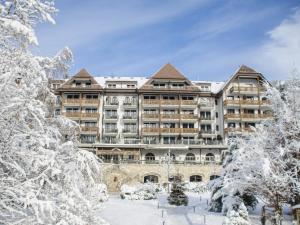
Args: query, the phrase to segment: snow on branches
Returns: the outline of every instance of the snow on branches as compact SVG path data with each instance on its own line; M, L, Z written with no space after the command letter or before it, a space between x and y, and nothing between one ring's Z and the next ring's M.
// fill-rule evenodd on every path
M62 117L52 118L54 97L49 88L49 78L58 71L66 71L67 65L71 58L71 53L66 49L53 59L33 56L28 48L30 44L35 43L35 38L33 26L39 21L52 21L51 15L55 10L52 2L39 0L0 1L0 105L0 224L101 224L106 223L95 216L95 211L102 200L100 196L103 188L99 182L101 169L99 160L94 154L79 149L77 145L78 125L74 122ZM98 191L99 197L94 197Z

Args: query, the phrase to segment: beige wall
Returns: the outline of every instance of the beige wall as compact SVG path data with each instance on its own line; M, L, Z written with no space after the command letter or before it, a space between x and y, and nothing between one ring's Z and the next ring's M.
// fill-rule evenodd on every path
M167 183L167 178L168 170L167 164L111 164L104 164L103 168L103 172L102 181L107 185L110 192L118 192L122 184L135 184L140 182L144 182L144 176L149 175L154 175L158 176L158 183ZM189 181L189 177L192 175L201 175L203 180L204 181L208 181L211 175L219 175L222 166L213 164L207 165L172 164L171 164L170 167L170 175L181 175L183 181Z

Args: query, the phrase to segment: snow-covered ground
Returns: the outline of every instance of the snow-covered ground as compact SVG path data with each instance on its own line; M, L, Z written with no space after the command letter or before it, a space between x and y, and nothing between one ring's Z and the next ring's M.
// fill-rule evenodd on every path
M209 193L205 193L200 195L193 193L188 193L189 198L189 202L188 206L172 206L167 203L167 194L163 193L158 195L158 200L122 200L118 194L111 195L109 201L104 204L104 208L100 213L102 218L112 225L205 225L221 225L225 217L219 213L214 213L206 211L207 205L207 201L209 198ZM260 210L255 210L251 216L250 214L251 224L256 225L260 224L258 212ZM292 221L286 221L282 224L285 225L292 224Z

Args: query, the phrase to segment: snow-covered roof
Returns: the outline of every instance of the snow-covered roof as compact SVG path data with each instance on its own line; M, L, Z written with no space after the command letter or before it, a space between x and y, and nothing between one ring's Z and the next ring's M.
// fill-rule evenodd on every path
M137 88L139 88L143 85L148 81L148 78L142 77L128 77L110 76L98 76L93 78L102 86L105 87L105 82L109 81L124 82L137 82Z
M192 83L198 86L197 84L206 84L210 85L211 89L211 92L215 94L219 93L222 89L225 83L225 82L208 81L192 81Z

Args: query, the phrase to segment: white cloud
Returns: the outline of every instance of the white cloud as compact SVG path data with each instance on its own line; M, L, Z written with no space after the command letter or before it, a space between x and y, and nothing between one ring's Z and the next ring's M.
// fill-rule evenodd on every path
M286 19L279 25L267 33L269 39L253 53L252 58L253 63L264 73L266 73L269 78L273 80L278 79L282 79L286 78L291 75L291 71L297 69L300 73L300 9L297 9L292 16Z

